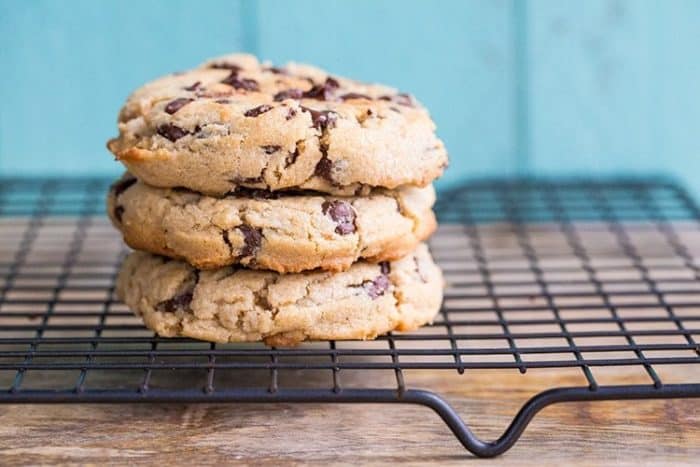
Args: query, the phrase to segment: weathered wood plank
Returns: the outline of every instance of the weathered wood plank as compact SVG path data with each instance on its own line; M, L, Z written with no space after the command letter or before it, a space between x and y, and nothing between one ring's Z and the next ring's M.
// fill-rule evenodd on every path
M424 465L458 465L470 458L439 418L428 409L413 406L365 405L178 405L14 405L0 407L0 463L7 465L70 463L197 464L201 465L235 463L253 465L356 463ZM515 447L501 458L483 461L471 460L480 465L520 465L555 466L581 462L587 465L695 465L700 454L700 412L697 400L676 400L562 404L548 408L538 415ZM529 371L525 376L513 371L470 371L460 376L453 372L415 371L406 373L409 384L443 393L480 436L488 440L497 437L526 398L547 387L582 384L578 369ZM604 379L612 384L626 381L629 375L624 369L610 369ZM365 376L343 376L349 384L366 385ZM676 367L669 372L687 372L693 369Z

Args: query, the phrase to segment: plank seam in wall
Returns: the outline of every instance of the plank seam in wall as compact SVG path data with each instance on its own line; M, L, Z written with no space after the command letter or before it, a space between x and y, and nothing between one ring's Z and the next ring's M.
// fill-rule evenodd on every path
M512 6L513 36L513 47L512 51L514 62L513 96L514 108L513 112L515 135L515 151L516 172L521 175L530 172L530 151L529 102L529 88L527 10L527 1L513 0Z

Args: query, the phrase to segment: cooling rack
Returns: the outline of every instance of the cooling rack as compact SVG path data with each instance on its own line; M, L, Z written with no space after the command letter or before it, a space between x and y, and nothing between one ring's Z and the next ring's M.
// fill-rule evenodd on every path
M126 249L102 213L108 179L2 179L0 187L0 403L98 402L258 402L403 403L420 404L433 408L467 449L480 457L496 456L512 446L535 415L547 405L566 401L700 397L700 384L691 381L700 366L700 266L695 262L700 250L700 209L684 190L667 179L607 179L603 180L476 180L442 193L436 208L442 225L430 245L448 280L443 309L433 324L414 333L395 333L371 342L320 342L289 349L268 348L258 344L218 345L183 339L165 339L154 336L114 297L113 281ZM555 387L540 393L526 402L499 439L489 442L478 439L442 395L405 384L406 370L427 369L463 374L459 378L484 377L468 373L474 369L510 369L523 373L536 368L579 368L588 383L578 387ZM600 385L595 374L600 367L639 367L646 375L644 384ZM689 365L688 381L664 382L657 368L668 365ZM365 387L347 387L343 376L351 372L366 372ZM372 385L377 372L391 375L392 387L380 388Z

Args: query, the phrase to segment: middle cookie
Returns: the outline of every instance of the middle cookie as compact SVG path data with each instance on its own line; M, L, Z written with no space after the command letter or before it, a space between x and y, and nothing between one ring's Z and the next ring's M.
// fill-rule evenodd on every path
M267 269L283 273L304 271L319 268L331 271L343 271L360 258L374 262L395 260L406 255L432 234L436 227L436 220L431 208L435 200L434 187L405 187L394 190L376 190L363 197L339 197L311 192L269 192L258 190L242 190L221 199L182 189L155 188L140 182L127 173L111 187L108 199L108 214L130 247L186 261L200 269L215 268L238 263L249 268Z

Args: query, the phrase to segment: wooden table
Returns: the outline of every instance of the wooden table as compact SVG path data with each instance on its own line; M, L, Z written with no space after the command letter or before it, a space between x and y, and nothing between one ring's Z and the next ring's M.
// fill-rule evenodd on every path
M642 464L697 465L700 458L700 399L684 400L572 403L550 406L537 415L518 443L502 457L488 460L476 459L465 450L437 415L425 407L405 405L323 405L319 404L229 405L128 404L124 405L0 405L0 465L69 463L78 464L230 464L234 463L264 465L351 463L434 465L464 464L505 465L637 465ZM523 376L515 370L469 370L459 376L455 370L431 371L406 370L404 374L408 388L427 388L445 397L481 439L494 439L500 435L522 404L537 392L554 387L587 385L579 368L531 369ZM651 383L640 364L634 367L592 368L599 385ZM342 371L343 388L356 386L396 388L392 371L354 373ZM666 385L679 382L700 383L700 365L654 366ZM86 253L101 257L106 249L122 248L117 238L100 235ZM52 234L43 236L52 242L73 232L59 222L42 228ZM513 238L494 231L487 237L505 251ZM97 232L113 232L104 220L94 226ZM21 318L5 318L5 324L23 323ZM555 239L558 231L540 233ZM700 252L700 233L692 232L697 238L697 248ZM49 255L55 247L50 243L45 248ZM111 237L113 246L104 245Z
M467 453L436 414L426 408L407 405L324 405L320 404L240 405L152 404L100 405L13 405L0 407L0 465L72 463L173 464L252 464L256 465L354 463L433 465L469 464L478 465L563 465L573 463L588 465L637 465L642 464L697 465L700 454L700 400L670 400L587 403L568 403L547 407L536 417L515 447L499 458L480 460ZM468 371L462 376L446 371L407 371L408 386L429 388L443 394L480 436L488 440L498 436L524 401L538 391L549 387L585 384L579 370L531 370L523 376L516 371ZM595 371L600 384L646 383L645 376L633 367ZM686 380L700 381L699 367L657 367L665 381ZM394 382L380 379L371 383L389 386Z

